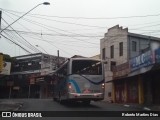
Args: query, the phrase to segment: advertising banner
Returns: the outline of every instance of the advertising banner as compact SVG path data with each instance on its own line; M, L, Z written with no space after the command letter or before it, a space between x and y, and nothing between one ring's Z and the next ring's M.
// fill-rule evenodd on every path
M151 65L155 63L155 53L152 51L150 50L138 56L131 59L130 62L130 70L133 71L139 69L143 67L146 67Z
M160 49L159 47L156 51L155 49L155 55L156 63L160 63Z

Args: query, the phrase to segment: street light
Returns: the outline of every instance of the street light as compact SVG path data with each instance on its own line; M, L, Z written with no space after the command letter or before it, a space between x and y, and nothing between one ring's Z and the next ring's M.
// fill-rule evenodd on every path
M42 51L45 51L48 55L47 51L40 46L39 45L35 45L35 46L40 48L44 50Z
M6 27L7 28L2 29L0 33L1 33L5 30L16 22L27 14L40 5L50 5L50 3L48 2L44 2L42 3L41 3L37 5L30 10L26 13L24 14L16 20Z

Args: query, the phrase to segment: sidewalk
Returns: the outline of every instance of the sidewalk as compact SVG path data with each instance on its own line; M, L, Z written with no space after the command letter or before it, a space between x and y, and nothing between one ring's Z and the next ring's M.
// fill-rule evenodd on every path
M106 103L118 105L130 108L133 108L138 110L147 111L160 111L160 105L156 105L152 104L153 105L138 104L134 104L130 103L132 104L128 103L112 103L108 101L102 100L104 101L101 101Z
M133 104L124 104L125 107L130 107L135 108L140 110L149 111L160 111L160 105L147 105Z
M24 104L20 102L6 101L0 101L0 111L16 111L20 109L23 105Z

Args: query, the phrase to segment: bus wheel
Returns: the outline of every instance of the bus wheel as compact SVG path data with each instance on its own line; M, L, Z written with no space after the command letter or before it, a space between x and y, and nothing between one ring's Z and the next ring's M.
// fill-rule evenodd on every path
M89 100L85 100L87 101L83 101L84 106L85 105L89 105L91 101Z

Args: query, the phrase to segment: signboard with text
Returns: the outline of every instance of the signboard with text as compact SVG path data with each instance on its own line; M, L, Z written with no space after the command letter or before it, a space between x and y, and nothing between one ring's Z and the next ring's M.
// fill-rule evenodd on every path
M150 50L138 56L131 59L130 62L130 67L131 71L133 71L139 69L143 67L146 67L151 65L155 63L155 53L152 51Z

